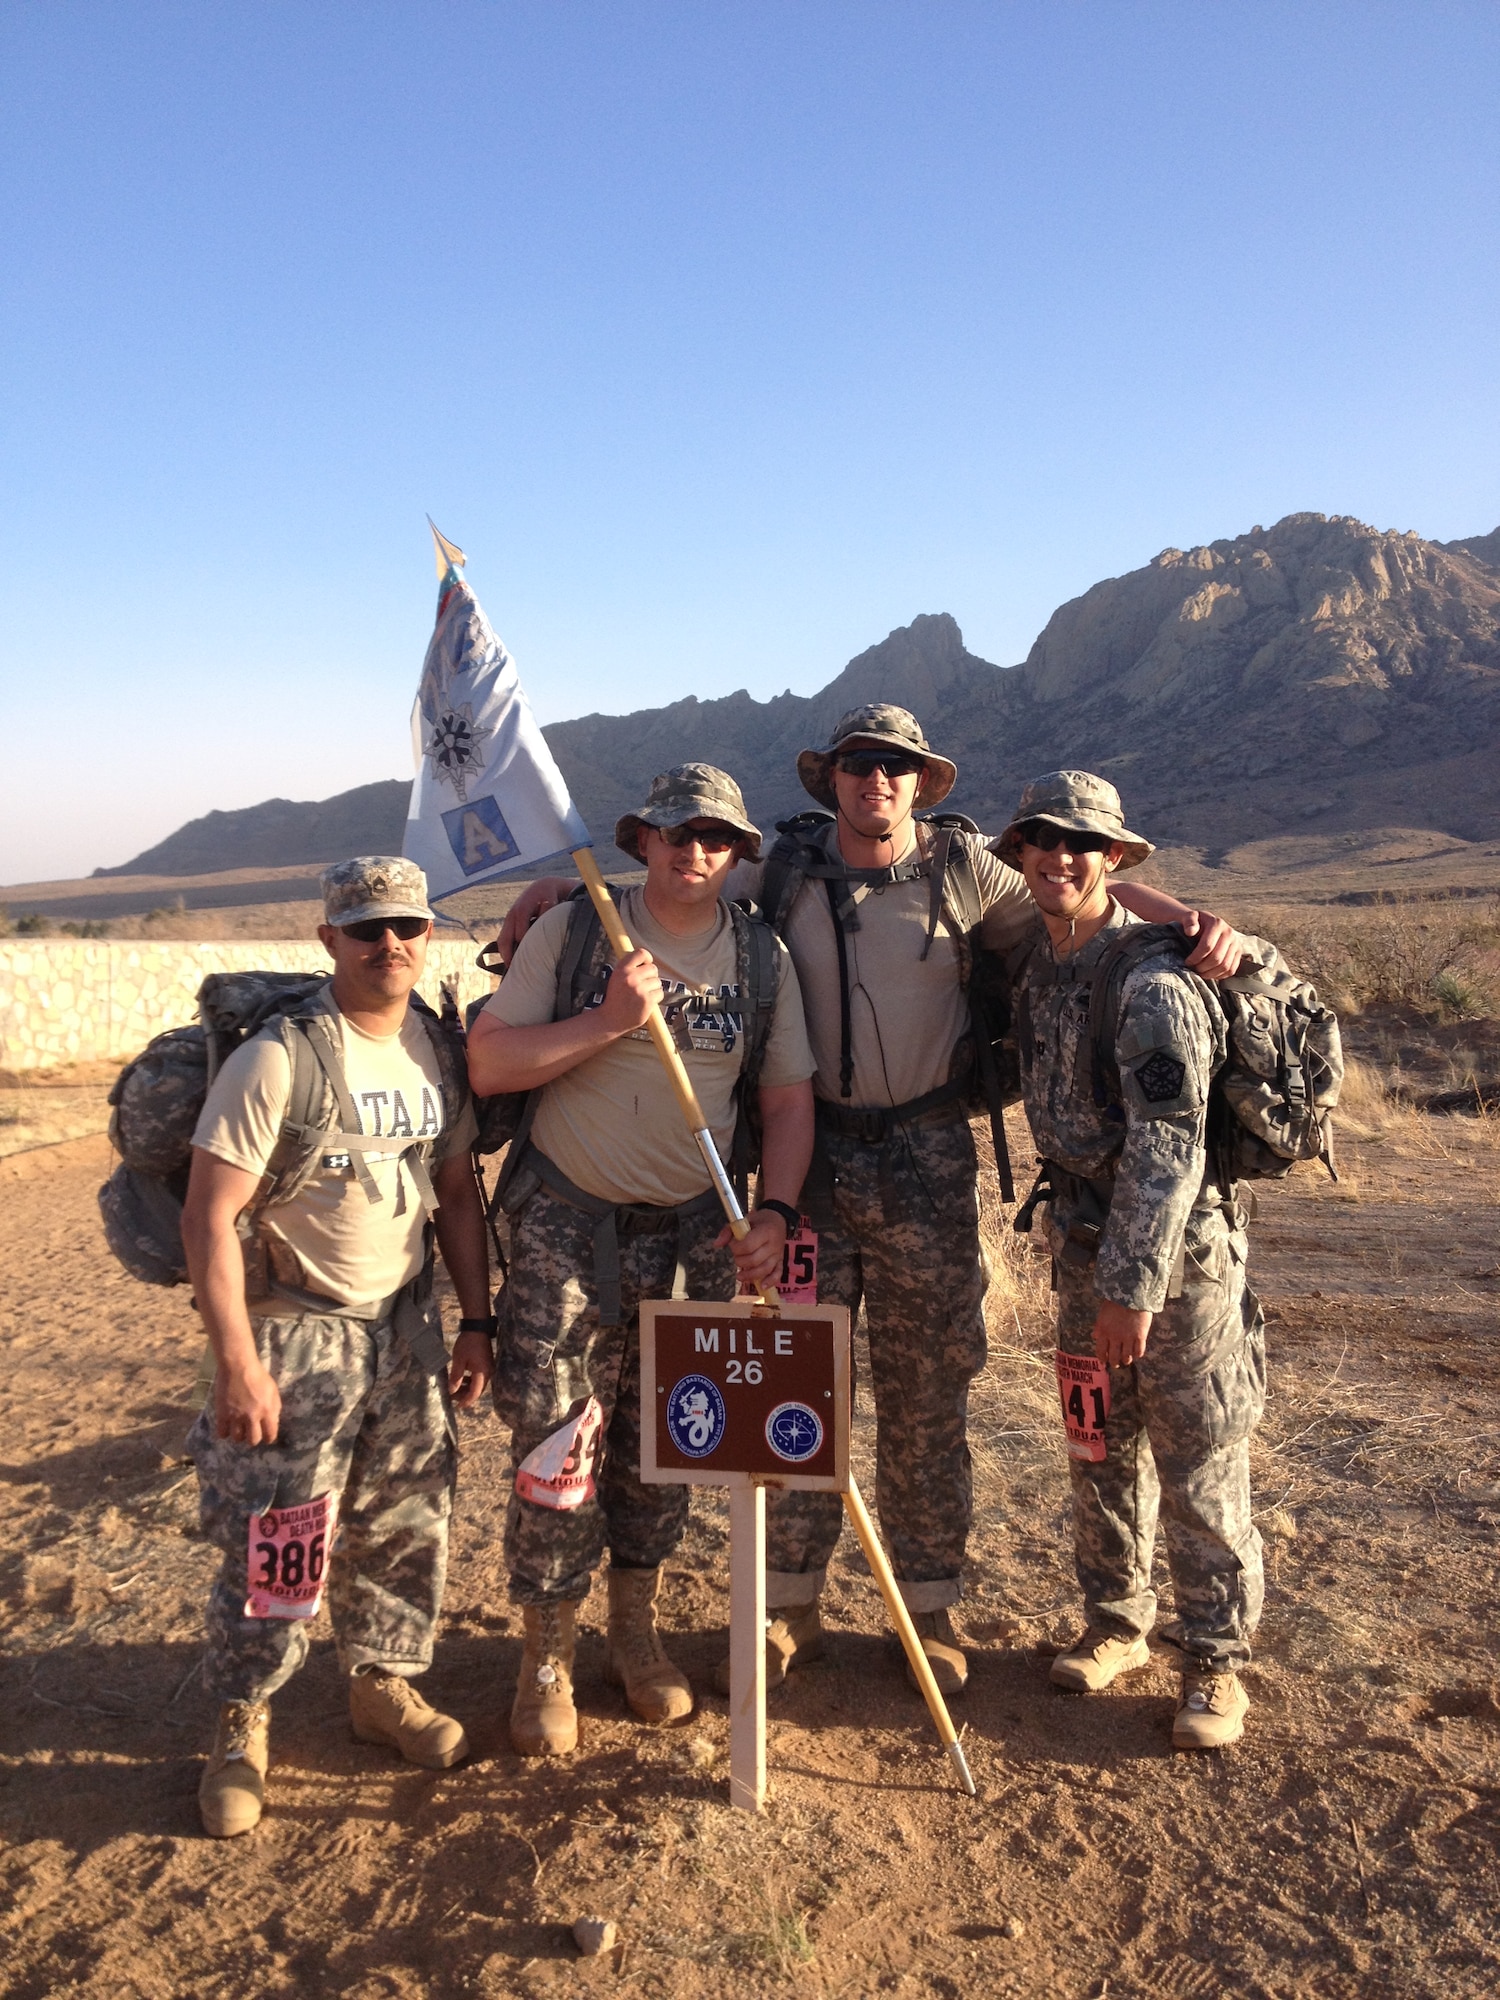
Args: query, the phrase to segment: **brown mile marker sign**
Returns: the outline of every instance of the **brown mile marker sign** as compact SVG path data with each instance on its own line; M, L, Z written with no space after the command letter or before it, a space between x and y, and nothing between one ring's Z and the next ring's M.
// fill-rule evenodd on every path
M843 1492L848 1480L849 1314L842 1306L799 1306L772 1313L746 1302L649 1301L641 1304L643 1420L641 1477L646 1483L767 1484Z

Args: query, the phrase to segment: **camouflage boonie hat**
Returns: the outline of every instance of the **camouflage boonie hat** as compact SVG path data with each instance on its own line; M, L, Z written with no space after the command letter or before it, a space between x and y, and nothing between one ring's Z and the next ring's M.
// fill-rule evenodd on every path
M994 851L1014 866L1021 846L1016 829L1029 820L1042 820L1068 830L1100 833L1121 844L1125 852L1118 866L1122 869L1138 866L1154 851L1153 844L1125 828L1120 794L1112 784L1095 775L1075 770L1064 770L1045 774L1027 785L1012 819L994 845Z
M932 751L918 722L909 711L891 704L868 703L845 714L837 723L825 750L807 749L798 754L797 770L804 787L820 804L835 810L836 800L829 773L831 761L841 748L887 747L923 757L927 768L918 786L917 801L926 808L937 804L949 794L957 777L956 764Z
M614 834L615 845L629 855L637 852L637 836L642 825L664 828L676 827L694 819L712 819L736 828L746 839L746 859L759 859L761 834L748 818L739 786L723 771L707 763L689 762L653 778L645 806L618 819Z
M425 874L416 864L400 856L359 856L330 865L320 876L326 924L339 927L376 918L413 917L431 919Z

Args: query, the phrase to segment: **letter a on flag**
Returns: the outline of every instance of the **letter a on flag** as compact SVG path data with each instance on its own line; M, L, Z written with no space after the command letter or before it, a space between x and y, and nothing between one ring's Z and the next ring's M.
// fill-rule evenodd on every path
M591 839L532 712L512 660L461 573L466 557L433 527L440 583L437 617L411 716L416 767L403 853L424 868L433 901L494 877L591 844Z

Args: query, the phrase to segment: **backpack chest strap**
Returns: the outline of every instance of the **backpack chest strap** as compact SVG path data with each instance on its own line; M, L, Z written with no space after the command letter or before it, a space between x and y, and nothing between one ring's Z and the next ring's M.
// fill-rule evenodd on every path
M371 1204L384 1200L365 1156L370 1151L388 1155L393 1149L390 1137L364 1134L324 1016L314 1016L299 1023L332 1092L339 1117L339 1128L291 1128L300 1136L314 1143L321 1140L325 1151L347 1151L354 1173ZM439 1205L427 1165L425 1140L411 1140L399 1149L399 1156L410 1177L426 1215L435 1214Z

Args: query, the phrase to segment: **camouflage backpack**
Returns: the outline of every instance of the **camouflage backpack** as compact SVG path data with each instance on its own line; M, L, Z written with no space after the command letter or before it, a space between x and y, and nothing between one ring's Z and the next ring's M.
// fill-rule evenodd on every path
M1214 1077L1209 1102L1208 1143L1211 1165L1221 1188L1241 1180L1284 1177L1299 1161L1321 1159L1335 1180L1332 1115L1344 1075L1337 1015L1319 1000L1313 985L1293 974L1274 948L1269 966L1246 966L1235 976L1212 983L1187 975L1224 1024L1227 1055ZM1120 1104L1119 1080L1114 1057L1122 992L1127 975L1137 966L1167 950L1185 958L1195 946L1175 925L1128 924L1095 965L1090 996L1091 1085L1098 1104Z
M111 1251L132 1275L144 1282L168 1287L188 1280L180 1232L191 1159L191 1139L212 1081L230 1053L260 1033L281 1038L291 1062L291 1090L280 1136L255 1199L240 1218L240 1235L247 1248L247 1295L261 1297L266 1288L258 1220L264 1208L288 1201L313 1177L330 1139L346 1154L369 1199L377 1199L363 1150L390 1151L391 1139L371 1140L362 1136L328 1022L327 975L246 971L209 975L198 990L199 1023L163 1033L121 1071L110 1093L110 1139L121 1160L98 1194L104 1232ZM460 1117L467 1095L461 1031L447 995L441 1019L414 991L409 1003L427 1028L438 1057L448 1124ZM432 1142L413 1140L403 1156L424 1206L434 1206L426 1162Z

